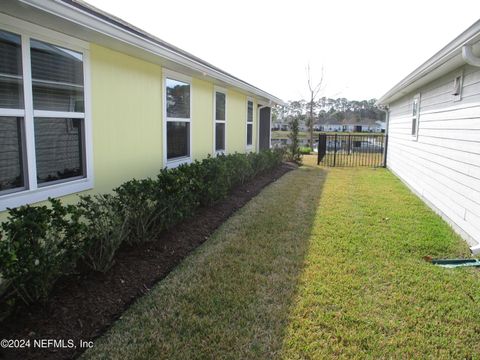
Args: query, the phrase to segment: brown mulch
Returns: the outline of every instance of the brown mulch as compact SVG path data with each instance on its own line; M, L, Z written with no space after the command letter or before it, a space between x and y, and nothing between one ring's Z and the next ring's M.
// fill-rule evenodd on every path
M79 345L80 340L91 341L103 334L137 298L147 293L153 285L162 279L193 250L204 242L224 221L256 195L266 186L294 168L292 164L284 164L270 173L264 174L236 189L229 197L213 206L200 209L194 217L185 221L174 228L159 235L157 240L134 247L123 246L117 253L115 265L106 273L94 273L65 277L57 283L50 299L47 304L35 304L27 308L19 309L0 324L0 339L30 340L30 347L19 349L0 349L0 359L69 359L77 357L83 352ZM47 339L64 340L64 348L45 343L34 343L34 339L46 341Z

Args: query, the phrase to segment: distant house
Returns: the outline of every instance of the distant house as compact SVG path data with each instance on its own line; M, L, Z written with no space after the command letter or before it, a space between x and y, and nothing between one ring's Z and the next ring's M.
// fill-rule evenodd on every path
M470 27L390 90L378 100L378 104L385 106L388 110L388 131L389 137L387 157L387 166L421 198L449 222L469 243L473 252L480 252L480 47L480 20Z
M162 167L170 168L221 153L254 152L271 147L271 107L284 102L278 98L228 73L205 61L115 17L81 1L71 0L1 0L0 5L0 216L5 216L5 208L40 202L50 197L72 199L69 195L81 193L104 193L130 179L155 176Z
M385 123L377 120L369 119L362 119L362 121L343 120L339 120L332 118L319 122L314 126L315 130L325 132L362 132L379 133L385 130Z

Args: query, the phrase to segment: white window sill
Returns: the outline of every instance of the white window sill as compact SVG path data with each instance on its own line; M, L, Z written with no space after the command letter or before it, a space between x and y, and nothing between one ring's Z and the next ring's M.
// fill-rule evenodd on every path
M183 164L187 164L192 163L192 159L189 155L189 157L182 157L176 158L169 160L167 160L166 166L168 169L175 168Z
M46 186L32 190L24 190L7 194L0 196L0 211L4 211L8 208L13 208L28 204L32 204L46 200L50 197L54 198L69 195L88 190L93 189L93 180L88 178L84 178L80 179Z

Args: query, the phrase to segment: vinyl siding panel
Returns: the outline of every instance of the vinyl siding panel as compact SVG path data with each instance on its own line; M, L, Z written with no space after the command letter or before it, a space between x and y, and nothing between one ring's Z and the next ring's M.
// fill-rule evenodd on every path
M480 69L466 65L410 94L402 98L390 105L389 142L387 166L403 180L430 205L437 210L459 229L461 234L472 244L480 243ZM418 139L411 135L411 116L413 95L421 93ZM463 84L461 101L455 101L452 93L454 77L463 72Z

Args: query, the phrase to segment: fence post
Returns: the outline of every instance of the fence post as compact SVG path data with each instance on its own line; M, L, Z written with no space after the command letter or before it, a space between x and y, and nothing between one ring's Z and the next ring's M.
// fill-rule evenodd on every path
M388 141L388 134L385 134L384 141L384 151L383 167L386 168L387 166L387 159Z
M317 165L321 164L320 163L320 146L321 134L319 134L317 149Z
M337 166L336 165L336 161L337 147L337 133L335 133L334 144L334 154L333 167Z

